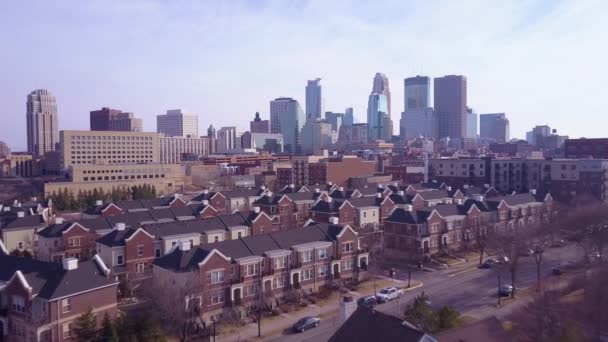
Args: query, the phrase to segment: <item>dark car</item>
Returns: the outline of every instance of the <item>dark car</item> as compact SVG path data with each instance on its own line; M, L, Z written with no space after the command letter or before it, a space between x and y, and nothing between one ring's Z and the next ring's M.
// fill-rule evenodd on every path
M557 241L556 241L550 246L553 248L558 248L566 246L567 244L566 240L562 239Z
M478 267L483 268L491 268L498 264L499 262L495 259L487 259Z
M307 316L308 317L304 317L296 322L292 327L295 332L303 332L309 329L317 327L320 323L320 319L319 317L315 317Z
M357 302L359 306L370 308L374 307L377 303L376 297L372 295L368 296L367 296L359 298Z
M553 267L552 270L552 274L555 275L561 275L563 273L561 269L562 268L557 267Z
M499 290L499 295L502 296L511 296L511 295L513 292L513 286L509 285L502 285Z

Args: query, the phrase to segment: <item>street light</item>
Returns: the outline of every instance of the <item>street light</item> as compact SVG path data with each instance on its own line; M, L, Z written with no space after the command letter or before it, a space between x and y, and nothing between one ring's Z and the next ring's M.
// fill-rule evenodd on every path
M411 276L411 264L408 264L408 283L407 287L410 288Z
M502 305L501 304L501 294L500 290L501 286L501 276L502 275L498 274L498 306Z

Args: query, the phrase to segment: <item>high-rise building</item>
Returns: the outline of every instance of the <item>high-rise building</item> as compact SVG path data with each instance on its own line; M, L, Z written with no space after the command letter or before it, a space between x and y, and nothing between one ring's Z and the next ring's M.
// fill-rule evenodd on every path
M259 112L255 112L255 117L253 121L250 121L250 132L253 133L270 133L270 121L268 120L261 120Z
M372 94L381 94L386 97L387 107L387 113L390 118L392 113L391 108L391 96L388 79L386 75L379 72L375 74L373 82Z
M306 105L305 103L306 111L306 119L321 119L323 110L322 106L322 88L320 84L321 78L317 78L313 80L308 80L306 88Z
M209 148L209 139L206 137L180 137L177 136L173 137L159 137L159 145L160 163L167 164L179 163L190 158L195 157L195 161L199 159L199 157L206 156L210 153Z
M345 109L344 117L343 121L343 125L348 126L352 126L354 123L353 108L351 107L349 107Z
M442 138L447 137L461 139L466 137L467 90L467 80L465 76L457 75L449 75L434 79L434 102L435 110L438 120L438 138Z
M493 140L499 143L504 143L509 141L509 121L506 117L505 113L493 113L489 114L480 114L479 118L480 124L480 138Z
M338 132L344 121L344 113L325 112L325 120L330 123L333 131Z
M26 116L27 120L27 134L28 152L35 157L43 156L45 152L53 151L58 147L59 137L56 99L51 92L45 89L39 89L33 91L28 95L26 104L27 110Z
M5 142L1 141L0 142L0 158L2 158L7 157L11 155L11 152L8 146Z
M400 121L400 135L402 139L413 139L421 137L424 137L428 139L435 139L437 136L437 120L433 108L420 108L418 109L409 109L402 113L402 117Z
M368 105L367 121L368 123L368 138L370 141L379 140L390 141L392 136L392 122L388 113L388 105L386 96L382 94L373 93L369 96Z
M240 144L237 144L237 132L236 127L232 126L233 127L224 127L220 128L217 132L217 152L222 153L234 150L241 147Z
M301 132L302 140L302 152L308 154L317 154L332 143L332 124L323 120L307 120Z
M198 116L194 114L189 114L183 113L181 109L176 109L172 110L167 110L165 114L157 115L157 132L162 133L166 136L197 137L198 137Z
M107 107L103 107L100 110L90 111L90 131L115 131L138 132L142 132L142 120L139 118L135 118L133 113L125 112Z
M296 99L283 97L270 101L271 129L271 133L279 133L283 135L284 145L285 152L295 154L299 152L299 146L301 142L300 137L300 133L305 121L305 115Z
M404 111L412 110L423 109L430 107L429 105L430 87L430 78L426 76L418 76L404 79Z
M466 120L466 133L465 137L471 139L477 139L478 131L477 129L478 123L477 124L478 119L478 115L470 108L467 109Z
M526 139L529 144L534 145L538 145L542 142L543 138L547 137L551 135L551 128L547 125L536 125L532 130L532 131L526 133Z
M211 154L216 153L217 149L216 130L213 126L212 124L208 127L207 132L207 137L209 148L209 153Z

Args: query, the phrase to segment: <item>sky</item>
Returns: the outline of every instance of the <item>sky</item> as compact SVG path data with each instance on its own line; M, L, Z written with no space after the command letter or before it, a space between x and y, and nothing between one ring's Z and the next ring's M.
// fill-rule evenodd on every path
M294 97L304 108L306 80L321 77L326 111L343 112L346 107L353 107L356 119L363 121L374 74L381 71L388 76L392 95L393 119L396 133L403 104L403 78L420 74L435 77L451 74L466 75L468 82L468 105L478 113L505 112L510 120L511 136L521 138L536 124L548 124L560 133L574 137L605 137L608 124L604 102L608 77L608 1L596 0L558 1L427 1L348 1L344 0L320 1L137 1L36 1L0 1L0 139L16 150L26 149L26 96L32 89L49 89L57 98L60 129L89 129L89 111L106 106L132 112L143 119L145 131L156 131L156 115L177 107L199 115L199 134L205 134L208 125L247 128L256 111L269 118L269 101L280 96Z

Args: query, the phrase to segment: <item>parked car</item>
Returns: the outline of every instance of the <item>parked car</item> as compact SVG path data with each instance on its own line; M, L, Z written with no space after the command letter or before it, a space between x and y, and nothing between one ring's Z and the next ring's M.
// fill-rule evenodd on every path
M497 262L493 259L487 259L478 267L483 268L485 268L486 269L494 267L494 266L496 263Z
M390 301L396 299L400 297L401 293L397 288L393 287L388 287L380 290L376 296L377 302L382 303Z
M556 241L551 245L552 248L556 248L563 247L567 245L567 241L563 239Z
M534 250L530 249L523 249L525 250L521 251L519 255L523 257L526 257L534 255Z
M296 332L300 332L300 333L312 328L318 327L320 323L320 318L318 317L314 317L308 316L302 318L295 323L292 328Z
M513 292L513 286L509 285L502 285L499 290L499 295L502 296L511 296L511 295Z
M368 296L366 296L359 298L357 302L359 307L360 306L369 308L373 308L377 303L377 300L375 296L371 295Z
M505 264L509 262L509 258L506 256L502 256L495 258L496 262L496 263L501 264Z
M556 275L561 275L563 273L561 269L562 268L557 267L553 267L552 270L552 274L558 276Z

